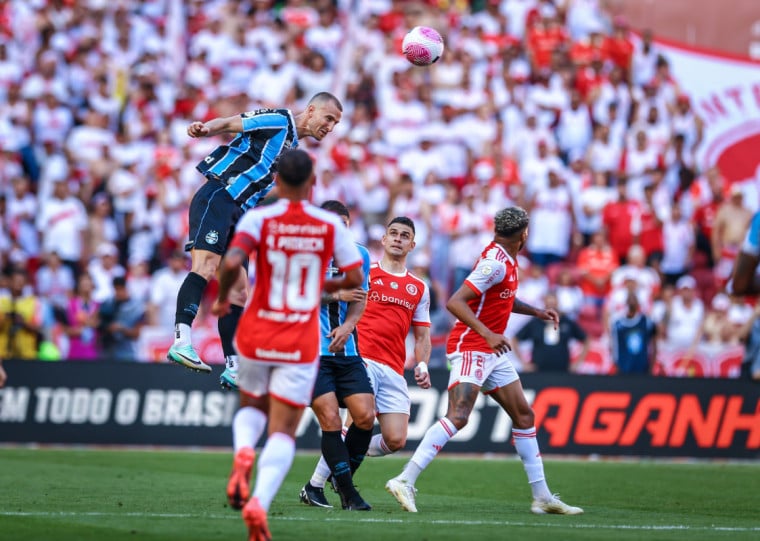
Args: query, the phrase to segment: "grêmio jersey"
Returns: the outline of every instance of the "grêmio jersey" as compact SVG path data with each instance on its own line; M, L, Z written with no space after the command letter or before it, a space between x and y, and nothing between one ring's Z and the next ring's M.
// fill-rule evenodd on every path
M745 236L741 249L742 252L755 257L760 256L760 212L756 212L752 217L749 228Z
M370 280L367 307L358 324L359 350L362 357L388 366L398 373L403 374L406 357L406 339L412 326L430 326L430 294L426 283L408 271L400 274L391 273L382 269L379 263L374 263L370 269Z
M293 202L283 199L271 205L250 210L240 219L230 247L237 247L255 258L255 282L251 298L239 322L235 337L235 347L243 357L260 361L286 363L314 363L319 357L320 333L318 312L328 264L333 260L340 273L362 265L362 259L351 235L337 215L314 206L305 201Z
M336 352L329 351L329 346L333 339L327 336L330 332L344 323L349 305L349 303L342 301L336 301L321 305L320 313L321 341L321 356L359 356L358 343L358 332L355 328L347 340L342 351ZM364 276L362 287L365 292L369 290L370 257L368 251L363 245L356 244L362 257L362 268ZM339 274L339 269L330 263L327 273L327 278L331 278Z
M243 129L229 144L219 146L195 167L206 177L214 178L226 185L226 189L238 205L245 210L254 207L273 187L273 177L279 157L283 151L297 148L298 142L295 121L289 109L261 109L241 114Z
M506 331L509 318L513 307L518 285L518 263L498 244L492 241L484 250L464 283L479 296L467 303L478 319L492 332L502 334ZM457 319L449 336L447 344L447 353L469 351L492 352L491 348L481 336Z

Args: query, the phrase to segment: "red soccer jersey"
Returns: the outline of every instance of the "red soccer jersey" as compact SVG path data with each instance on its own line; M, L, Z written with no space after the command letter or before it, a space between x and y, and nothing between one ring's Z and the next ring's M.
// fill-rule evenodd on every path
M281 200L274 204L248 211L240 220L230 247L236 247L256 257L255 264L256 280L251 299L240 320L235 337L235 345L241 355L250 359L269 362L309 363L318 360L320 340L319 313L322 289L328 264L333 256L336 265L342 272L362 265L362 259L349 233L337 215L303 202L298 203Z
M406 357L406 338L412 325L430 327L430 294L426 283L407 271L400 275L387 272L380 267L379 263L374 263L370 270L370 287L366 308L357 326L359 337L359 350L362 357L388 366L398 373L403 374Z
M503 334L506 330L516 295L518 284L518 263L498 244L493 242L485 248L475 266L464 283L480 296L468 303L470 307L478 319L493 332ZM457 320L450 334L447 345L447 353L462 351L492 352L491 348L484 339L462 322Z

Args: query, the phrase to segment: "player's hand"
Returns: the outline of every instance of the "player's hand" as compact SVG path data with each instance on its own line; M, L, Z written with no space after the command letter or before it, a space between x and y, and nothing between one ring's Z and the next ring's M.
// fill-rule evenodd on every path
M337 294L338 300L346 302L360 302L364 301L367 297L367 292L362 288L355 288L353 289L343 289L338 291Z
M211 308L211 313L216 316L221 317L228 314L230 311L230 304L229 300L224 300L218 299L214 301L214 302Z
M414 374L415 380L418 386L423 389L427 389L431 387L431 383L430 376L426 363L421 362L417 364L414 370Z
M342 351L348 339L353 331L353 329L349 329L347 325L340 325L328 333L327 337L332 339L328 347L328 351L332 353L337 353Z
M504 335L491 332L484 337L487 343L493 350L498 356L505 354L511 350L511 345L507 339Z
M209 134L209 130L204 123L199 121L195 121L188 126L187 131L189 136L195 138L205 136Z
M539 318L546 321L553 321L555 331L558 327L559 321L559 315L557 311L553 309L544 309L538 311L537 316Z

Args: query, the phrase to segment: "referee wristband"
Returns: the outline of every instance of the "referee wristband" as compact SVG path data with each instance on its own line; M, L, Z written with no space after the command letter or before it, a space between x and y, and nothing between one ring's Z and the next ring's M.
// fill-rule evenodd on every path
M419 362L418 365L417 365L420 370L420 374L423 375L428 373L428 367L426 363L424 362Z

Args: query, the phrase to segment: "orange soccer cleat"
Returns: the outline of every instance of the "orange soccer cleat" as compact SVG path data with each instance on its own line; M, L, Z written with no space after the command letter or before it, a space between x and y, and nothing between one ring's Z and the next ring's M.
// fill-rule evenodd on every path
M235 455L232 469L227 487L227 494L229 505L234 509L242 509L250 497L250 478L252 466L255 459L255 451L249 447L243 447Z

